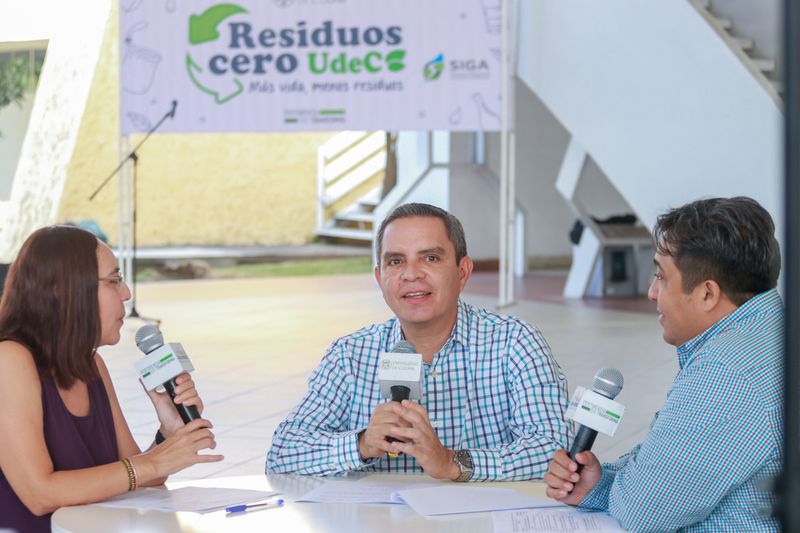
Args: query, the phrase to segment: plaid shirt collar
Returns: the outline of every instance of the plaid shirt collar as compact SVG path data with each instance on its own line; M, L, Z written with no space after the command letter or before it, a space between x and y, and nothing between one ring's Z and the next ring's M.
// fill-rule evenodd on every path
M459 298L458 303L456 320L451 334L438 353L441 354L446 353L454 343L458 343L463 347L469 346L470 314L471 307ZM387 343L385 347L387 351L393 347L400 341L405 340L399 319L394 317L390 333L387 336Z
M714 324L704 332L686 342L677 348L679 367L682 369L700 352L704 346L720 334L741 321L755 314L763 312L777 305L782 305L780 296L776 289L771 289L755 296L748 300L734 311Z

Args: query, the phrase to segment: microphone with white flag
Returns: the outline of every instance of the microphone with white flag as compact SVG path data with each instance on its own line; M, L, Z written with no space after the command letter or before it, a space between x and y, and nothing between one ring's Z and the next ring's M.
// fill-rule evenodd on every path
M145 325L138 329L135 336L136 343L140 350L147 355L134 364L144 385L149 392L161 385L165 388L181 418L185 424L201 417L195 405L174 404L175 393L174 389L176 385L175 378L183 373L194 371L193 366L180 343L164 343L163 336L158 327L151 325Z
M404 340L395 344L390 351L381 354L378 361L378 379L383 398L390 398L394 401L401 401L405 399L421 400L422 367L422 356L416 350L413 344Z
M579 387L574 396L566 417L574 419L580 426L568 455L574 460L577 453L591 449L598 432L613 436L625 410L624 406L613 400L622 390L624 382L623 376L619 370L612 368L601 368L596 372L591 391Z
M403 340L395 344L390 351L381 354L378 361L378 379L382 397L399 402L406 399L411 400L422 401L422 355L418 353L413 344L407 341ZM398 440L392 437L387 437L387 441L394 442ZM390 453L394 458L398 454Z

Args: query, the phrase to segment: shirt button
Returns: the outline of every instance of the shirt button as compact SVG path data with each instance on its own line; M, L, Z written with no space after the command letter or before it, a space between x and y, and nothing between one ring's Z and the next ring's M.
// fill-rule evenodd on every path
M429 376L433 379L434 379L438 376L438 372L434 370L429 373Z

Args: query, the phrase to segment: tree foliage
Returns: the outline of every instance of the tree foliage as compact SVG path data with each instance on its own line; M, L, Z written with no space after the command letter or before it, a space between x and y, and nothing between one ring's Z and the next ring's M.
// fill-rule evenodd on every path
M36 57L32 66L30 54L26 54L16 56L4 57L0 56L0 109L14 103L21 105L29 88L35 86L41 72L43 62L43 58Z

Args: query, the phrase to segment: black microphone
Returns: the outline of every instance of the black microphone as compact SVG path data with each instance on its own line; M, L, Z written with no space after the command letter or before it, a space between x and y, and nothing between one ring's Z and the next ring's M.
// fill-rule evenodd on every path
M158 327L151 325L145 325L138 329L135 336L136 344L140 350L146 354L149 354L164 345L163 336ZM175 378L183 372L182 368L176 364L174 375L163 384L163 386L173 401L173 404L184 423L187 424L193 420L202 418L196 406L179 404L174 403L175 395Z
M171 106L172 106L168 114L171 119L175 118L175 114L177 106L177 100L172 100Z
M391 383L398 381L397 377L392 370L391 365L379 365L378 377L379 381L383 386L382 389L389 388L389 395L392 401L400 402L411 398L411 387L397 383ZM405 340L401 340L394 345L388 353L391 354L416 354L417 350L411 342ZM417 375L421 376L421 360L415 364L418 368L413 372ZM389 436L385 439L389 442L395 442L399 439ZM390 453L389 455L393 457L399 456L399 454ZM417 386L419 390L419 383Z
M600 368L595 375L592 387L593 392L612 400L619 394L622 389L624 382L621 372L613 368ZM580 425L577 433L569 452L569 456L573 461L578 453L585 451L590 450L593 445L598 432L588 426ZM580 471L582 465L578 464L578 470Z
M410 388L406 386L400 385L395 385L390 387L391 393L391 401L401 402L410 398Z

